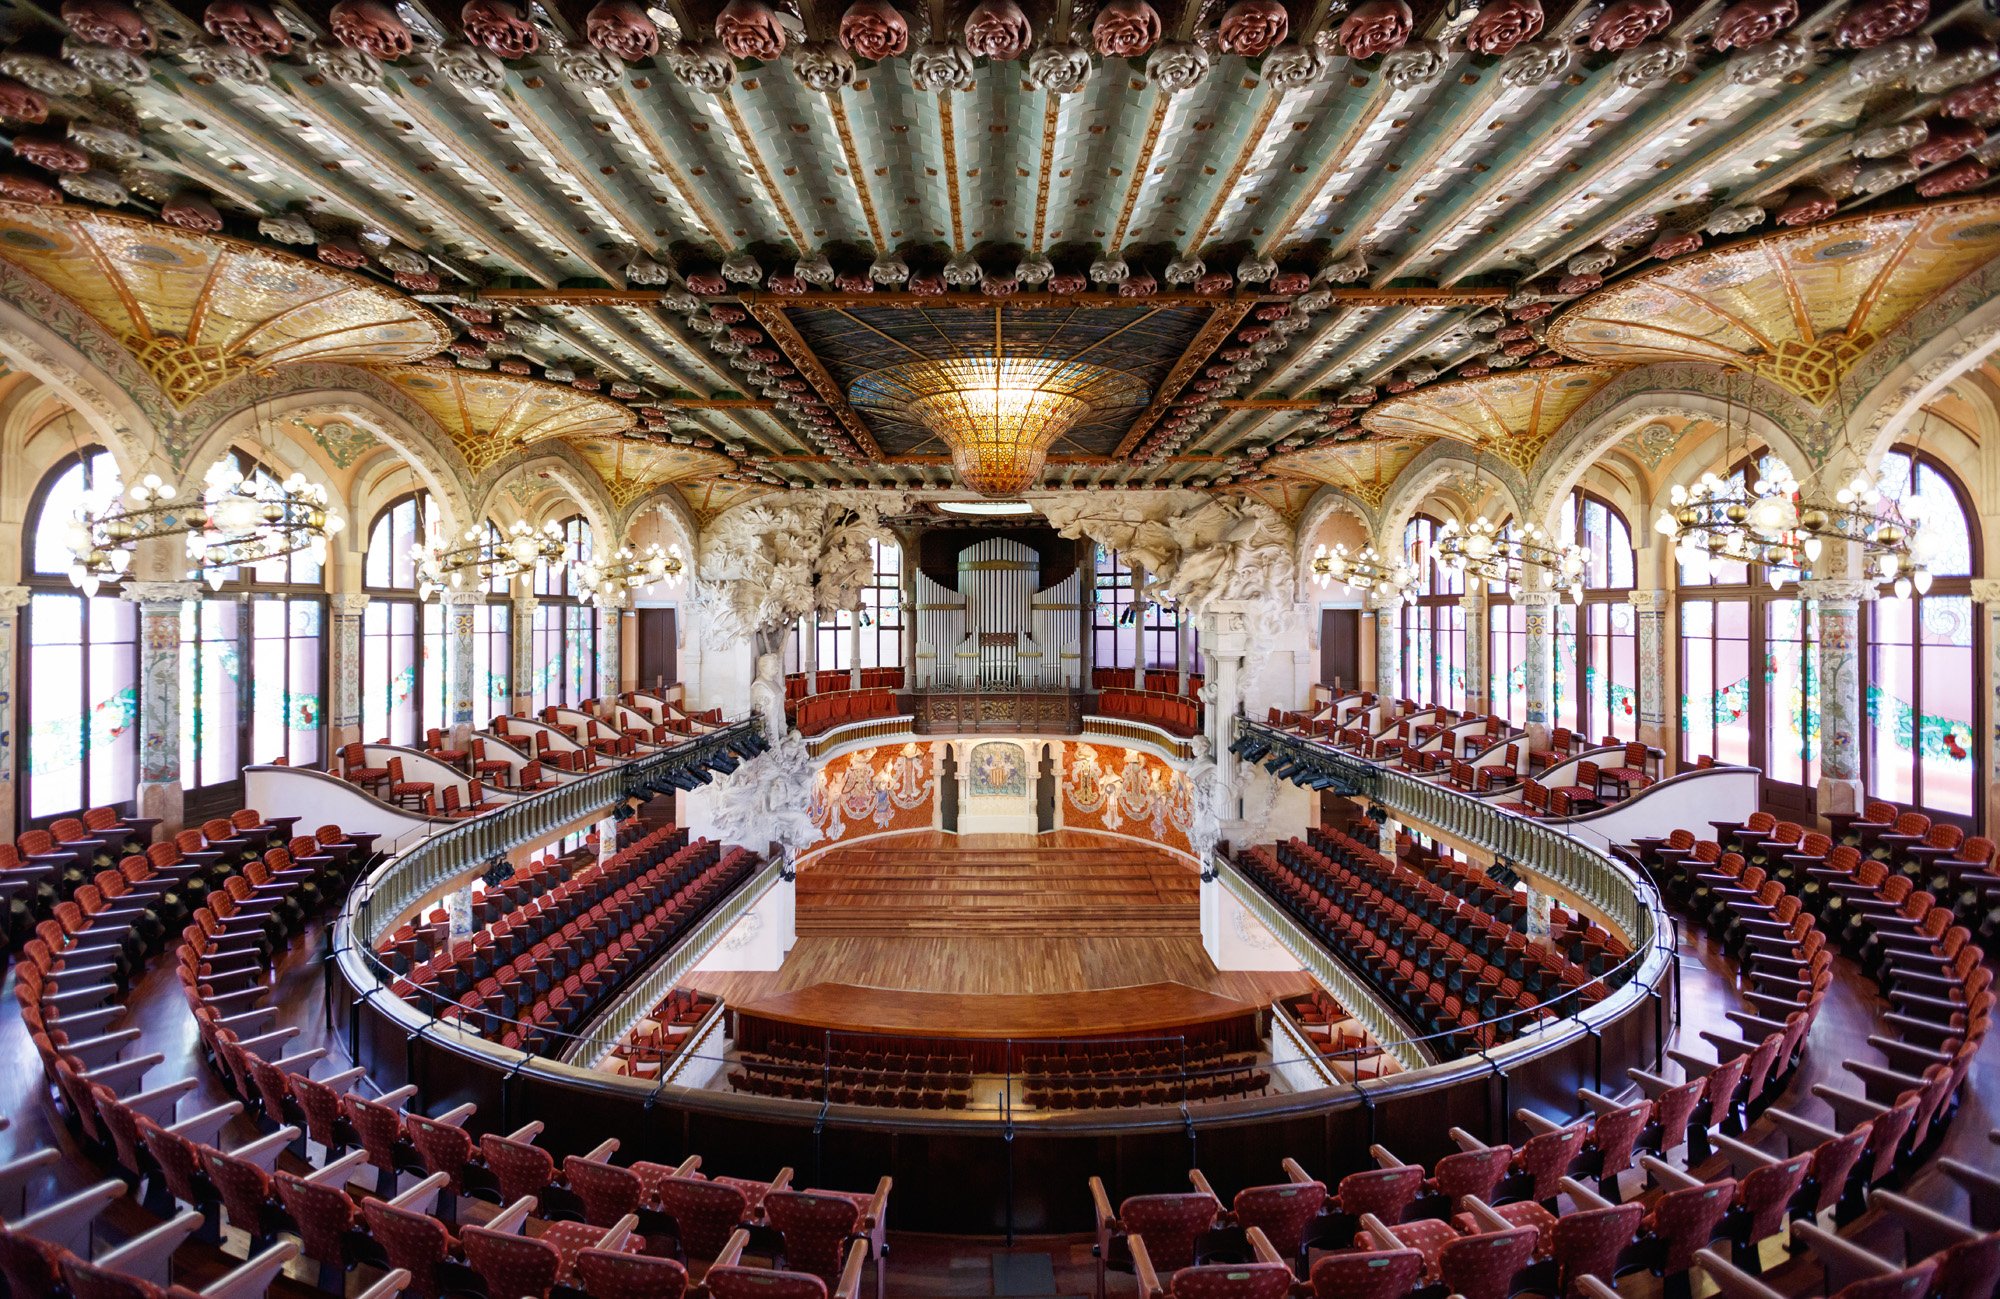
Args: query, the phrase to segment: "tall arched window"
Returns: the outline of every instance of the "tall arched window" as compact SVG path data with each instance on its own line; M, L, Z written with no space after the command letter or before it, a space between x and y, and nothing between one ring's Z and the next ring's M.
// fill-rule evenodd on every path
M856 666L854 648L858 641L861 668L902 667L902 557L900 547L895 541L870 540L873 579L860 591L860 610L866 615L857 633L855 612L846 610L808 616L805 622L816 629L817 669L823 671L847 671Z
M1134 640L1125 620L1134 600L1134 575L1119 553L1099 544L1095 554L1093 667L1104 669L1131 669L1134 665Z
M322 567L303 551L223 571L224 585L183 606L181 629L181 778L185 790L237 788L244 764L282 759L294 766L314 766L322 756L325 661L322 651L325 610ZM255 488L277 488L278 476L243 452L229 451L230 464Z
M1704 754L1720 761L1758 766L1763 772L1762 798L1769 809L1794 818L1811 814L1820 766L1817 616L1813 604L1798 595L1795 571L1782 573L1783 590L1772 590L1766 567L1734 560L1678 565L1681 660L1681 762L1688 766ZM1725 478L1738 486L1778 474L1783 464L1769 451L1760 451L1731 467Z
M536 712L547 706L572 706L595 696L598 658L598 607L579 602L572 564L592 558L594 541L589 523L578 514L560 524L564 540L563 559L538 571L536 589L539 598L533 625L534 672L530 692Z
M418 600L415 563L410 550L443 524L428 493L420 491L400 498L379 511L371 526L363 573L364 587L371 598L364 613L362 640L362 732L364 739L407 745L418 743L426 729L445 727L444 616L438 603Z
M1975 828L1983 807L1983 785L1978 768L1980 631L1969 583L1978 573L1979 543L1974 513L1958 481L1941 462L1903 446L1885 456L1881 471L1889 492L1918 514L1917 546L1934 578L1928 592L1904 598L1879 598L1868 603L1864 668L1864 783L1870 794Z
M1442 525L1428 514L1418 514L1405 525L1403 552L1418 574L1418 595L1415 603L1402 606L1403 658L1401 694L1419 704L1463 709L1466 699L1464 610L1461 601L1464 577L1461 573L1440 569L1433 561L1433 545Z
M495 575L484 587L485 600L474 607L472 700L475 725L481 726L511 710L512 639L513 607L510 597L513 578ZM499 553L504 535L490 519L485 525L485 539L489 553Z
M1527 718L1526 673L1527 649L1526 608L1515 603L1506 588L1487 586L1489 638L1488 710L1516 726L1525 726ZM1503 543L1516 539L1517 527L1509 518L1499 527L1498 536Z
M117 467L109 452L90 447L58 462L41 481L26 513L24 581L30 592L23 630L26 650L17 667L23 711L19 760L24 771L18 796L21 823L40 822L102 804L131 805L136 795L139 722L137 606L111 591L87 598L71 585L69 536L80 512L122 491Z
M1637 670L1636 618L1628 598L1634 583L1634 559L1629 525L1620 511L1602 499L1578 488L1565 503L1557 528L1559 542L1580 544L1587 554L1581 606L1564 599L1554 611L1555 665L1553 684L1556 724L1580 732L1593 740L1607 736L1629 741L1637 736L1639 684Z

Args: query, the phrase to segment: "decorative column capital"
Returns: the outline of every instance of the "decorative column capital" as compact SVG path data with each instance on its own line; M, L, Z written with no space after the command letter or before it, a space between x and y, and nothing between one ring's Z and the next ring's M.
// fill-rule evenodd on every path
M1664 613L1671 607L1672 591L1663 589L1633 590L1628 597L1627 601L1636 613Z
M336 617L358 617L363 613L371 600L371 596L364 593L339 593L329 597L330 609Z
M1991 606L2000 605L2000 579L1984 578L1970 581L1970 597L1976 602ZM5 588L0 588L0 607L4 607Z
M1378 612L1391 610L1401 607L1404 602L1399 595L1378 590L1369 592L1364 602L1366 609Z
M1459 599L1459 606L1469 611L1482 610L1485 606L1485 596L1483 591L1469 591L1462 594Z
M0 586L0 616L21 608L29 602L32 590L24 585Z
M446 606L470 606L486 603L486 593L482 590L446 590L439 593L440 602ZM363 601L368 598L363 596Z
M199 581L166 582L154 581L125 582L119 593L120 598L139 604L176 603L201 599L207 588Z
M1798 582L1799 595L1803 598L1813 599L1823 604L1854 605L1877 598L1878 588L1874 582L1856 578L1811 578Z
M1559 603L1562 597L1561 593L1556 591L1523 591L1513 597L1513 602L1524 607L1545 608L1553 608Z

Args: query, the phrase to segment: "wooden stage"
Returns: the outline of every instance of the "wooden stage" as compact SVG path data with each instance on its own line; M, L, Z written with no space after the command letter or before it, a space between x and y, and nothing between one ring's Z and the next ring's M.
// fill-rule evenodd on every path
M832 983L819 983L736 1007L743 1014L786 1024L910 1035L941 1035L972 1039L1003 1039L1051 1035L1053 1026L1069 1037L1137 1035L1196 1023L1248 1015L1262 1008L1175 983L1156 983L1101 990L994 996L897 990Z
M932 993L992 1001L976 1013L1028 1035L1071 1030L1077 1008L1065 995L1178 984L1193 994L1259 1006L1315 986L1304 972L1219 972L1201 945L1197 872L1191 864L1129 840L1069 831L1042 836L954 836L925 831L888 837L826 854L805 864L798 878L798 941L779 971L695 971L684 983L738 1006L765 1003L821 985L844 985L843 1023L908 1014L892 996L876 1012L865 1012L859 999L873 993ZM948 1012L927 1012L924 1030L935 1034L974 1020L970 1001ZM1189 1019L1185 1011L1133 1012L1137 1018Z

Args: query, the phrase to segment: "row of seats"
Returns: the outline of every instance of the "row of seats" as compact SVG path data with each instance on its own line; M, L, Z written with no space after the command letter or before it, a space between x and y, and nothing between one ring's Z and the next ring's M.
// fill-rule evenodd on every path
M1052 1075L1026 1081L1021 1094L1028 1107L1056 1110L1129 1108L1238 1098L1265 1094L1272 1084L1272 1073L1246 1060L1222 1067L1193 1071L1161 1071L1138 1075L1096 1074L1081 1076Z
M0 1228L0 1265L14 1294L46 1293L84 1299L167 1299L165 1267L174 1247L197 1233L206 1241L248 1240L253 1261L201 1291L218 1299L258 1299L279 1269L299 1255L320 1264L322 1286L341 1293L344 1274L358 1264L391 1269L366 1299L384 1299L403 1288L427 1299L444 1293L545 1299L558 1287L598 1299L676 1299L691 1288L686 1263L712 1260L701 1288L718 1299L833 1293L854 1299L870 1253L880 1262L888 1183L868 1195L789 1191L789 1172L768 1184L703 1179L697 1158L675 1167L612 1165L617 1142L562 1163L532 1143L540 1125L476 1140L466 1129L473 1105L431 1118L401 1108L414 1088L368 1098L362 1068L314 1078L325 1051L286 1053L299 1029L276 1029L269 981L277 950L269 920L302 880L286 879L263 907L238 907L223 893L197 911L174 958L207 1061L235 1100L196 1114L179 1113L196 1080L147 1086L163 1056L127 1054L146 1045L137 1028L103 1032L123 1016L118 987L83 948L34 940L16 987L63 1110L88 1153L111 1164L119 1179ZM92 1214L128 1194L169 1221L130 1246L85 1261L65 1252ZM795 1273L742 1265L754 1229L771 1237L768 1252ZM52 1149L0 1170L8 1187L60 1158ZM482 1200L508 1207L477 1222L461 1216ZM261 1131L250 1141L230 1141L224 1131L252 1123ZM353 1181L373 1167L372 1194Z
M743 1093L840 1104L938 1110L967 1108L974 1078L970 1071L884 1070L845 1066L818 1066L778 1061L751 1053L742 1053L726 1076L731 1090Z
M862 689L807 696L792 706L794 724L802 735L815 735L831 728L851 723L896 715L898 708L895 691L887 689Z
M1096 712L1104 716L1130 719L1157 726L1179 735L1188 736L1198 733L1201 728L1202 708L1199 700L1189 696L1121 688L1103 688L1097 694Z
M12 844L0 843L0 900L5 906L6 939L9 950L17 948L59 901L71 897L76 889L129 852L141 851L151 842L158 819L129 817L109 806L89 809L79 817L58 818L46 829L37 828L23 831Z
M720 1004L718 998L689 987L675 987L614 1047L608 1071L631 1076L656 1077L666 1061L684 1049L693 1032Z
M1204 681L1203 673L1193 672L1188 673L1184 690L1178 670L1145 669L1139 682L1135 685L1133 669L1097 667L1092 670L1092 690L1098 692L1114 689L1142 689L1146 692L1193 697L1199 693Z

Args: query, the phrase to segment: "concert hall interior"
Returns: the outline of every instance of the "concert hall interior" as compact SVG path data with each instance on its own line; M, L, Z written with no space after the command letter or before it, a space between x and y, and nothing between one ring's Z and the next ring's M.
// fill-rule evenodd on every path
M0 0L0 970L0 1299L956 1299L2000 1299L2000 1048L1990 1043L2000 887L2000 0Z

